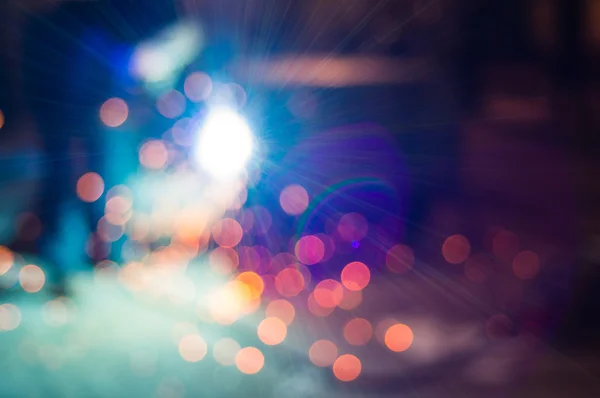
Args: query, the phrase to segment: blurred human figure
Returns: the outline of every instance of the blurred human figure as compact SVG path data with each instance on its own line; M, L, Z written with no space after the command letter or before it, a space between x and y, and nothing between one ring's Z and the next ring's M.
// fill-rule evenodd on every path
M42 225L42 235L39 240L39 249L43 260L55 264L59 283L74 268L78 268L88 261L83 251L90 232L95 230L96 223L103 211L104 196L91 205L77 200L77 179L87 172L96 172L105 178L105 191L113 185L123 182L128 171L126 166L115 176L115 167L130 164L127 160L135 149L131 141L115 140L115 133L101 123L99 112L101 105L110 97L124 95L123 78L127 76L129 57L135 44L162 27L175 16L173 3L164 1L153 2L153 6L140 11L141 3L107 0L50 2L39 0L45 7L30 8L20 7L23 17L22 40L22 61L23 89L27 106L34 116L45 157L39 200L39 214ZM108 171L106 165L112 161L117 165Z
M39 240L40 253L44 260L55 264L59 282L70 267L78 267L83 259L76 251L80 249L70 242L82 235L76 230L66 231L61 224L65 218L64 210L73 208L76 198L76 182L78 177L87 171L100 172L104 148L101 140L102 132L97 110L109 93L111 85L111 39L107 30L103 29L94 2L83 2L75 1L44 8L40 13L35 14L28 10L23 10L22 57L23 85L27 105L34 116L45 157L39 197L39 214L42 225L42 235ZM93 204L84 211L91 227L95 218ZM59 244L65 250L72 250L69 256L60 256L57 251ZM73 236L63 236L65 231Z

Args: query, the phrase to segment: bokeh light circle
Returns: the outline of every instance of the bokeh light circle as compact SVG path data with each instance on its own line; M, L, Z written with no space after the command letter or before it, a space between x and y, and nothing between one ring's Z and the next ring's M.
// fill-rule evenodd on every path
M234 249L226 247L217 247L210 253L209 258L209 264L212 270L216 273L222 275L229 275L237 268L239 263L239 259L238 255Z
M212 234L215 241L219 246L232 248L239 244L241 240L243 235L243 231L239 223L235 220L231 218L225 218L215 223L212 229Z
M384 338L385 344L391 351L397 352L401 352L407 350L412 344L414 336L411 328L406 325L402 324L395 324L387 329L386 333Z
M342 285L338 282L332 279L325 279L317 284L314 290L314 298L317 303L322 307L327 308L333 308L339 305L343 297L343 290Z
M283 342L287 334L287 327L285 323L280 319L276 317L268 317L263 320L259 323L257 330L259 339L266 345L277 345Z
M286 187L281 191L279 200L282 208L286 214L291 215L299 215L303 213L308 206L309 202L309 198L308 194L302 186L295 184Z
M100 109L100 119L106 126L111 127L117 127L123 124L127 119L129 112L128 106L126 102L122 99L118 98L111 98L104 102Z
M158 97L156 106L158 110L161 115L167 118L173 119L179 117L185 110L186 100L182 93L176 90L169 90Z
M283 299L278 299L271 302L266 306L265 311L265 315L268 317L276 317L282 320L285 324L289 326L293 322L295 315L295 309L293 305L288 301Z
M445 240L442 247L442 253L444 258L448 263L455 264L459 264L465 261L469 256L471 248L469 242L467 238L461 235L452 235Z
M342 300L340 302L338 306L342 309L348 311L356 309L362 302L363 295L362 291L355 291L349 290L344 288Z
M205 101L210 95L212 91L212 81L209 76L205 73L201 72L194 72L189 75L185 80L184 85L184 91L189 100L194 102L198 102Z
M387 266L389 270L395 273L404 273L412 269L414 264L415 258L414 254L411 248L405 245L400 244L394 246L387 251L385 261Z
M373 335L373 329L371 323L367 320L363 318L354 318L348 322L345 326L343 331L344 337L349 344L356 346L361 346L367 344Z
M100 198L104 190L104 182L101 176L94 172L88 172L81 176L77 182L76 189L77 194L80 199L85 202L89 203L94 202Z
M13 265L14 261L14 256L11 250L4 246L0 246L0 276L4 275L7 271L8 272Z
M332 341L322 339L317 341L312 344L309 350L309 358L313 364L320 367L324 367L331 366L335 361L338 355L338 348Z
M336 378L341 381L345 382L349 382L354 380L360 375L362 368L361 361L355 356L350 354L342 355L336 359L333 365L333 372Z
M310 236L305 236L299 239L295 246L295 252L296 256L300 262L304 264L311 265L315 264L321 261L323 258L325 250L323 242L317 237L312 235L308 235Z
M364 263L356 261L357 262L352 262L346 265L342 271L341 276L341 280L344 287L349 290L355 291L359 291L364 289L368 284L370 280L370 270Z
M540 261L539 257L536 253L532 251L526 250L518 253L514 258L512 264L513 270L515 274L518 278L526 280L529 279L533 279L538 273L540 269Z
M10 331L16 329L20 325L22 318L21 312L19 308L13 304L7 303L0 305L0 331Z
M235 362L237 367L242 373L247 374L256 374L263 368L264 364L264 356L260 350L254 347L245 347L240 350L237 354L235 358Z
M207 352L207 346L205 341L200 335L196 334L188 334L181 339L178 346L180 354L185 361L192 362L197 362L203 359Z
M321 306L315 299L314 293L311 293L307 300L307 307L310 312L314 315L320 317L325 317L330 315L334 311L335 307L331 307L329 308Z
M344 240L348 242L360 241L365 237L368 231L368 223L364 216L358 213L348 213L341 217L337 227L337 231Z
M20 269L19 276L19 280L20 284L24 291L31 293L35 293L41 290L44 285L45 281L45 274L41 268L33 264L29 264Z
M262 294L264 290L264 284L262 278L254 272L248 271L239 274L236 278L236 280L241 282L248 288L248 292L250 299L258 299Z
M139 152L139 158L140 164L149 169L159 170L163 168L167 165L169 154L164 142L160 140L150 140L142 145Z
M224 366L230 366L235 364L235 358L237 354L241 348L238 342L231 338L222 338L214 344L212 351L216 362Z
M285 297L290 297L297 296L304 288L304 278L298 270L292 266L284 269L279 272L276 277L275 282L275 287L278 293Z

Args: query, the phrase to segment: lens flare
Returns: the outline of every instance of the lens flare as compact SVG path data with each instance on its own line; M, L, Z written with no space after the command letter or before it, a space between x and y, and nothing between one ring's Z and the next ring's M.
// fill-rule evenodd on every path
M219 179L228 179L235 176L244 169L253 152L253 134L246 121L239 115L231 110L219 109L211 112L201 129L195 152L196 158L202 168L213 177Z

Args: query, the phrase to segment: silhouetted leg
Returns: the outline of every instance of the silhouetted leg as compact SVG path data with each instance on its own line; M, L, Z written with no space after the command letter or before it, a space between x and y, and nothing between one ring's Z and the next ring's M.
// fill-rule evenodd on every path
M36 111L36 117L43 144L44 159L41 178L41 187L38 198L39 214L42 225L42 233L39 240L39 247L42 260L51 264L53 268L51 277L59 286L65 278L66 266L57 255L57 244L60 238L61 228L61 209L75 194L75 187L72 172L72 157L69 146L68 126L65 120L61 119L61 113L56 109L47 108L46 111Z

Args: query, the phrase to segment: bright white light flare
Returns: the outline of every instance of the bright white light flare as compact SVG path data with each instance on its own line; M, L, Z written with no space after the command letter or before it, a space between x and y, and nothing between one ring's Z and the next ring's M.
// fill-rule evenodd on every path
M202 168L213 177L219 179L226 179L237 176L245 167L253 152L253 133L244 119L234 111L226 109L218 109L210 112L205 123L199 131L199 137L195 151L196 159Z

